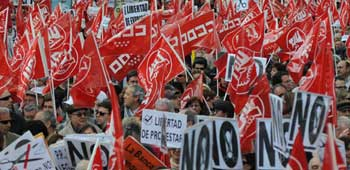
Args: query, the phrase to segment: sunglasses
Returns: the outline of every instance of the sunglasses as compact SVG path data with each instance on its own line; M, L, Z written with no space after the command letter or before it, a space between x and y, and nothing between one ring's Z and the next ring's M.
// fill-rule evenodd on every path
M98 111L97 110L96 115L98 115L103 116L107 114L109 114L104 112Z
M11 121L13 120L2 120L1 119L0 124L4 124L5 125L13 122Z

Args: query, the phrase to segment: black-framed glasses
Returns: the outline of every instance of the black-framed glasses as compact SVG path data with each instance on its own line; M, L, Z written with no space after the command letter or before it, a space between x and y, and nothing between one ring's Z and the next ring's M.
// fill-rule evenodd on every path
M96 111L96 115L105 116L103 115L109 114L104 112L98 111Z
M10 96L6 97L0 98L0 101L6 101L10 99L12 97Z
M5 125L13 122L11 121L13 120L1 120L0 123Z

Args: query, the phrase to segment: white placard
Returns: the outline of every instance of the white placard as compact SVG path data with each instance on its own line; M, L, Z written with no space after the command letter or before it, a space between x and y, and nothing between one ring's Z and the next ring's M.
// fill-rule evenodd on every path
M272 133L273 145L275 150L279 150L282 153L287 153L286 140L284 135L283 126L283 118L282 114L283 110L283 99L280 97L276 95L270 93L269 95L270 101L271 112L272 118Z
M134 3L128 3L124 5L123 6L123 11L125 27L131 25L144 16L148 15L149 14L148 5L148 1L142 1L144 2Z
M70 163L68 155L67 148L64 141L62 140L54 144L49 146L49 150L54 162L59 170L72 170L73 168Z
M141 143L150 144L161 146L162 127L162 123L164 115L166 116L166 139L167 147L172 148L180 148L183 138L183 133L187 127L187 116L183 114L159 111L154 110L144 109L142 114Z
M225 79L226 82L231 82L232 78L232 75L234 71L234 70L235 54L229 53L228 54L226 66Z
M249 7L249 0L235 0L236 8L236 12L244 11L248 9Z

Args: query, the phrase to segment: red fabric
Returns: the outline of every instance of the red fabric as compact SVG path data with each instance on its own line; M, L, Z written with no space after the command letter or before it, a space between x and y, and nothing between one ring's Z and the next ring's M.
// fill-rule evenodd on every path
M25 21L23 16L22 5L22 1L18 1L17 11L16 16L16 25L17 37L22 37L23 33L24 35L25 27Z
M346 33L346 28L349 23L350 15L350 7L349 2L348 2L344 0L343 2L342 0L340 11L340 19L339 17L340 24L344 35L345 31Z
M342 159L341 154L335 140L332 132L329 132L329 128L327 128L327 138L325 146L324 157L324 159L322 169L327 170L331 169L346 170L346 165L344 160ZM332 146L333 143L333 148Z
M119 103L117 94L116 93L114 87L111 83L108 84L109 88L110 99L111 101L112 111L109 129L108 128L107 133L112 135L114 138L114 146L108 162L109 168L107 169L116 169L121 170L119 169L124 169L123 158L123 133L122 122Z
M79 70L79 60L80 62L83 55L83 51L81 42L78 36L75 40L73 45L71 49L71 53L64 53L60 56L59 61L56 67L53 68L52 73L52 74L48 80L47 80L45 88L43 89L43 93L45 94L50 91L50 84L51 78L53 79L53 83L55 88L65 81L69 78L77 74Z
M7 39L8 29L8 23L10 19L8 16L9 16L9 8L6 8L0 12L0 41L4 42L8 42L5 40Z
M223 46L227 49L228 52L232 53L236 53L239 49L243 49L249 51L252 55L253 53L258 54L260 54L263 43L264 35L264 17L263 13L260 13L259 15L250 20L240 27L228 34L226 36L222 42Z
M350 57L350 36L349 36L346 42L346 52L349 59Z
M277 40L281 37L279 36L283 35L285 31L286 33L286 28L284 27L282 27L276 30L273 30L265 34L262 48L263 53L262 56L267 56L273 53L278 50L279 44L278 45Z
M11 76L12 74L10 63L8 60L9 60L8 56L7 47L4 42L0 41L0 63L2 63L0 69L0 75L5 76Z
M301 80L299 84L300 84L299 89L310 92L322 94L332 97L331 111L328 115L327 122L332 123L336 125L337 117L334 84L334 70L333 57L330 44L330 35L327 35L330 28L329 22L326 28L320 27L320 31L316 31L318 35L317 41L318 43L318 50L315 55L314 61L306 76Z
M216 79L223 78L225 77L226 69L227 61L228 53L225 53L224 55L219 58L219 59L214 62L215 67L217 68L218 72L215 78Z
M152 29L151 35L152 33L151 39L152 45L154 45L160 36L161 29L162 25L162 18L163 20L161 13L162 12L152 12L151 17L151 23L152 21L151 25Z
M97 147L94 157L92 159L93 163L92 164L92 170L101 170L103 169L102 158L101 151L101 147L99 146L94 146Z
M299 127L299 130L294 142L292 150L289 158L288 165L292 170L304 170L308 169L308 164L306 156L304 149L302 134Z
M311 30L313 25L313 21L311 17L307 17L309 18L305 19L301 22L296 22L290 26L289 27L284 34L280 36L279 40L277 42L282 49L286 52L287 51L296 51L305 41L306 37Z
M263 75L257 82L248 98L248 99L238 118L238 126L240 130L240 140L242 153L252 152L253 150L252 145L253 147L253 142L256 138L256 118L271 118L271 112L269 100L269 95L270 89L269 82L266 76L267 75Z
M51 7L51 0L41 0L38 4L42 12L42 14L45 20L49 18L49 16L52 12Z
M231 102L232 102L235 107L235 112L239 115L248 100L249 94L251 89L255 84L258 77L256 70L255 62L252 56L250 56L242 51L238 51L238 53L235 58L234 66L234 70L232 75L232 79L228 86L227 91L230 97Z
M55 22L62 16L63 16L63 13L60 7L60 5L57 5L54 10L49 17L47 21L47 23L49 26Z
M180 58L163 36L161 36L153 47L150 51L142 61L138 68L138 76L140 81L140 85L145 89L146 93L145 98L141 105L138 109L138 115L140 116L142 109L147 108L153 108L155 103L158 98L162 96L161 92L163 91L164 84L171 80L177 75L185 71L184 69L184 65Z
M109 25L107 29L107 31L105 35L105 39L108 39L115 35L121 31L125 29L124 18L123 12L122 9L121 9L118 14L117 17L116 17L110 21Z
M78 74L76 75L76 79L75 83L71 89L71 95L73 99L74 105L78 107L89 107L94 106L94 101L96 100L96 96L99 94L100 88L106 87L106 83L100 60L97 45L95 39L92 34L86 38L84 46L84 56L80 59L79 68ZM89 96L89 100L85 99L83 95Z
M190 54L192 50L198 48L198 47L207 49L212 50L218 49L220 46L220 41L217 34L215 27L215 23L214 12L213 11L200 15L189 21L180 26L181 32L182 34L186 34L188 36L182 37L183 39L182 43L183 45L184 55ZM191 31L195 31L193 30L198 30L194 33L198 36L189 36Z
M181 109L184 109L187 102L191 97L195 96L199 98L200 99L202 99L203 95L203 74L201 74L201 75L192 81L191 82L186 88L181 97L180 96Z
M165 37L167 37L168 40L171 45L181 58L184 62L185 60L185 56L183 52L183 48L182 44L181 33L179 24L175 23L173 24L169 24L163 27L161 31L162 35L163 33ZM190 18L188 17L186 17L185 20Z
M127 53L127 54L138 55L144 55L149 51L151 43L151 19L150 15L148 15L139 20L132 25L125 29L121 32L116 35L115 35L107 40L102 44L100 48L101 54L103 56L114 56Z
M317 16L321 16L325 14L324 13L328 14L328 10L330 7L330 10L332 14L333 21L335 21L339 19L339 14L335 6L335 5L334 1L328 0L322 0L320 4L319 4L316 13L317 11Z

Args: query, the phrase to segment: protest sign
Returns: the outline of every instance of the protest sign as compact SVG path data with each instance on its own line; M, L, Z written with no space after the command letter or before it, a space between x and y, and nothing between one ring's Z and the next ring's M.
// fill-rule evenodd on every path
M133 170L138 170L138 169L142 170L147 168L148 169L157 169L157 167L165 167L165 165L156 157L149 151L140 144L137 140L132 137L127 137L124 142L124 153L125 165L126 169Z
M283 110L283 99L276 95L270 93L269 95L270 99L270 103L272 119L272 133L273 145L275 150L279 150L282 153L286 153L287 150L286 145L286 140L284 135L283 126L283 121L282 123L283 118L282 114Z
M229 53L228 54L226 68L225 77L225 81L227 82L231 82L232 78L232 76L234 69L235 54Z
M212 121L204 121L193 126L189 128L185 131L181 149L180 164L180 169L185 170L196 169L203 170L212 169L212 156L211 158L212 152L213 139L212 126Z
M294 102L292 114L290 121L288 138L287 139L288 144L287 147L291 149L298 131L299 125L303 135L303 142L305 150L311 152L315 150L319 146L320 136L323 130L327 116L330 106L330 97L318 94L298 91L296 92Z
M213 155L212 153L213 164L212 162L213 169L221 170L222 169L243 169L242 161L242 157L240 148L239 131L238 126L236 121L232 119L221 118L217 118L211 122L213 123L213 127L212 125L213 131Z
M267 63L266 64L267 60L268 59L261 57L254 57L255 64L256 68L256 72L258 76L262 76L265 72Z
M142 1L144 2L132 3L128 3L124 5L123 6L123 11L125 27L131 25L144 16L148 15L149 14L148 7L148 1Z
M166 143L169 148L180 148L183 138L183 133L187 126L187 116L183 114L179 114L175 113L158 111L154 110L144 109L142 115L141 138L141 143L150 144L161 146L162 127L163 115L164 113L166 116Z
M273 134L274 132L272 129L272 119L263 118L259 118L258 120L257 118L257 130L256 151L256 157L257 169L287 169L285 168L288 158L276 150L274 148Z
M32 132L28 131L25 133L13 142L8 146L1 151L0 154L0 162L2 162L2 158L3 159L7 158L11 151L12 152L16 152L16 150L22 146L23 146L29 143L35 139L31 133Z
M55 170L55 166L52 160L46 147L46 144L43 138L38 138L18 147L14 147L15 150L9 150L9 151L6 157L1 156L0 169L8 170L9 169L36 169Z
M249 8L249 4L248 2L250 1L246 0L235 0L236 10L236 12L244 11L248 9Z
M93 151L93 149L97 139L98 137L101 141L100 145L101 147L102 155L102 159L103 169L107 169L108 165L108 160L109 154L113 146L112 143L113 138L114 137L103 134L90 135L82 134L70 134L72 135L67 135L64 139L68 154L69 162L72 166L73 167L75 167L80 160L84 159L89 160Z
M49 146L49 150L54 162L59 170L71 170L73 169L70 163L68 156L67 148L64 142L64 141L61 140L56 143Z

